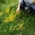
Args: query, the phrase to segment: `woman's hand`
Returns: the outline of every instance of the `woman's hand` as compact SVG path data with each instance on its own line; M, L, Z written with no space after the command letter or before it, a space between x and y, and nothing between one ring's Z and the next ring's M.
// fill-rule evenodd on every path
M20 10L19 6L16 11L17 12L21 11Z
M33 0L32 4L33 3L34 6L35 4L35 0Z
M20 10L20 6L21 4L19 2L16 12L19 12Z

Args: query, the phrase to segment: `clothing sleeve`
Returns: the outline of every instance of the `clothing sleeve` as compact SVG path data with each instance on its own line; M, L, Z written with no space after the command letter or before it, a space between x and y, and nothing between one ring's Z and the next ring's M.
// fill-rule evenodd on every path
M19 3L22 3L23 1L24 0L19 0Z

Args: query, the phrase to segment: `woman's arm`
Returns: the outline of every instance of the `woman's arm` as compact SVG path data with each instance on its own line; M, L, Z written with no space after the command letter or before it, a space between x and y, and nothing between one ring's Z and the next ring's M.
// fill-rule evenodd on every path
M19 3L16 11L19 12L20 11L20 7L21 3Z
M18 6L16 11L19 12L20 10L20 6L22 2L22 0L19 0Z

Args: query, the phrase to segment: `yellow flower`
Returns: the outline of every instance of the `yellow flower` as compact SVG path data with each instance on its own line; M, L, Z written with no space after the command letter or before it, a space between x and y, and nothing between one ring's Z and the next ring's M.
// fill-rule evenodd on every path
M10 7L7 7L5 11L7 13L11 12L10 11Z
M3 12L0 12L0 16L4 15L3 14Z
M22 30L23 29L23 25L25 24L21 23L17 25L20 26L15 30Z
M2 21L6 23L7 22L9 22L8 16L5 20Z
M23 23L17 25L21 28L23 27Z
M16 16L12 14L9 14L8 18L7 16L5 20L2 21L6 23L7 22L15 21L14 20Z

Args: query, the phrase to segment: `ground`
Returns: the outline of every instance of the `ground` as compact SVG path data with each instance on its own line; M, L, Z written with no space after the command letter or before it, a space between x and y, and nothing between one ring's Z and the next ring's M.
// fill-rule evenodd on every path
M35 35L35 13L32 15L27 14L25 11L21 11L17 13L16 11L18 3L18 0L5 0L2 2L1 0L0 5L0 35L21 35L19 34L24 35Z

